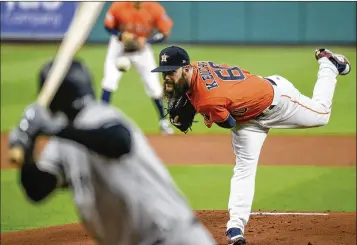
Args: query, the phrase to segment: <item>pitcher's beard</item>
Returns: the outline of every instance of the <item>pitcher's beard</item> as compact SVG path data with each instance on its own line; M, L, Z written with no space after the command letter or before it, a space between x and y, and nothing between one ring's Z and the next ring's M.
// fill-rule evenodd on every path
M184 82L176 84L174 84L174 91L175 97L178 97L182 95L188 91L189 87L187 82L185 80Z
M189 90L189 86L183 75L182 75L180 80L176 83L169 81L164 82L164 96L168 99L174 98L178 98L184 94Z

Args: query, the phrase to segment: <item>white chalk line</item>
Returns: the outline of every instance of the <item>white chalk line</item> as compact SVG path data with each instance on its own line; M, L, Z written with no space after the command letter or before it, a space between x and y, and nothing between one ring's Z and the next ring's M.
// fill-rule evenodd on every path
M287 213L281 212L252 212L251 215L260 215L265 216L263 215L278 216L288 215L303 216L327 216L330 214L324 213L307 213L289 212L285 212Z

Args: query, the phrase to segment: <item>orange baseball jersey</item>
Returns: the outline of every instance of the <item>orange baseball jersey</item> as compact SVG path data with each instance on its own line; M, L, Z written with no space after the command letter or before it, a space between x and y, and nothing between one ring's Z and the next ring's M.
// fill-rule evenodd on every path
M192 64L194 68L191 87L188 93L191 101L198 113L202 114L204 118L206 126L210 128L213 123L219 123L225 121L230 115L235 118L237 122L245 122L257 116L270 106L273 100L274 94L274 90L272 86L268 81L261 77L253 74L237 66L229 66L225 64L214 64L213 62L199 61Z
M158 29L158 31L168 35L170 32L173 25L171 18L167 16L165 9L158 3L154 2L142 2L139 9L135 8L134 3L132 2L113 2L107 12L105 19L105 26L110 29L116 29L121 32L126 31L134 34L140 37L148 38L152 33L154 29Z

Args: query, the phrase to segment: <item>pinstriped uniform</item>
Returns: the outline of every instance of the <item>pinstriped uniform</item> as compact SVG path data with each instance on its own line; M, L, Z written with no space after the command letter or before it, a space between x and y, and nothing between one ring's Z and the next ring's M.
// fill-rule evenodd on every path
M110 106L95 102L87 106L76 118L74 125L80 128L95 128L114 120L118 120L130 129L132 136L132 151L119 159L109 159L90 151L85 147L75 142L57 138L51 138L41 155L37 164L41 170L45 170L58 176L59 187L69 183L73 191L73 199L80 217L88 231L103 245L128 245L133 244L142 245L165 244L169 245L180 244L184 245L215 244L210 234L195 218L194 214L172 179L165 167L150 146L141 131L119 111Z

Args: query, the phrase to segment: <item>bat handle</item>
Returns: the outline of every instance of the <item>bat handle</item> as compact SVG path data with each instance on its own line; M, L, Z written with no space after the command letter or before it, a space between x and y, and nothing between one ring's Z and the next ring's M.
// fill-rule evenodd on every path
M25 153L22 147L18 146L13 146L15 147L10 148L9 155L9 160L11 164L14 164L18 166L22 166L22 165L24 161L24 157Z

